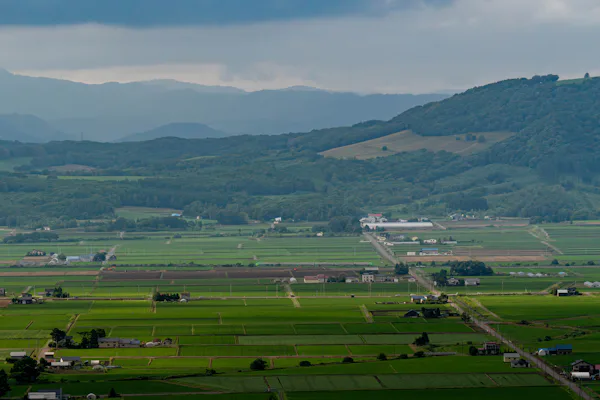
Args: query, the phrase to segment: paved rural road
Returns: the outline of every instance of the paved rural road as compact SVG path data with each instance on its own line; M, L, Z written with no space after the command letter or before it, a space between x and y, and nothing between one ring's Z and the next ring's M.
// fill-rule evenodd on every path
M511 341L492 328L485 322L477 319L472 315L470 315L471 321L481 329L490 335L498 339L514 351L557 381L571 390L581 398L588 400L593 400L591 396L580 388L577 384L558 373L547 363L543 360L521 349ZM431 283L420 274L411 268L409 273L424 286L428 288L434 294L439 295L440 293ZM464 312L463 308L455 302L449 304L462 314Z
M386 247L377 241L373 234L369 233L364 233L364 237L369 240L376 251L381 257L390 261L394 265L398 263L398 261L390 252Z

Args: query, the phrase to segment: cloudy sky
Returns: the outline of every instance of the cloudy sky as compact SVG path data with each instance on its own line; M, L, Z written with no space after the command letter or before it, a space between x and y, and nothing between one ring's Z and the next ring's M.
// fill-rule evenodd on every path
M394 93L421 93L465 88L511 77L556 73L565 78L600 73L600 56L596 44L600 31L600 1L596 0L101 0L0 0L0 67L21 74L61 78L90 83L168 78L211 85L230 85L250 90L306 85L335 90Z

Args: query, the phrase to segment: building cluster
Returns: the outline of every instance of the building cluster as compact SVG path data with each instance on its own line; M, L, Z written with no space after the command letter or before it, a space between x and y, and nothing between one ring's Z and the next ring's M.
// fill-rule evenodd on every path
M367 228L372 230L381 229L410 229L429 228L433 228L433 223L426 218L420 218L415 221L402 220L402 219L395 221L390 221L381 214L368 214L368 216L360 219L361 228Z
M581 359L575 361L571 363L572 370L570 375L572 380L596 380L600 379L600 364L592 364Z
M538 349L537 353L539 356L558 355L565 355L572 354L573 350L573 346L569 344L559 344L555 346L548 348L542 348Z
M584 286L588 288L600 288L600 282L597 281L593 282L586 281L585 283L584 281Z
M522 358L521 357L518 353L504 353L503 356L503 361L506 363L510 363L512 369L513 368L528 368L530 367L530 363L526 360Z

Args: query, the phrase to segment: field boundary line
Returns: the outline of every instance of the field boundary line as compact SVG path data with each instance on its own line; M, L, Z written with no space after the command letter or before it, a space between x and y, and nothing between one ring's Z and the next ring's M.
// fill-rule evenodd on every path
M29 323L25 328L25 330L29 330L28 329L34 322L33 320L29 322Z
M380 384L383 389L387 389L387 388L379 378L379 377L375 375L373 376L376 381Z
M77 322L80 315L81 314L74 314L74 317L76 318L71 319L68 324L66 330L67 333L70 333L70 331L76 323Z
M490 375L486 373L485 375L497 386L501 386L493 379L492 379Z
M296 356L300 357L299 356L298 349L297 350L297 345L294 345L293 347L296 354Z
M222 325L223 324L222 319L221 313L219 312L217 313L219 317L219 325Z
M353 355L350 349L348 344L343 345L345 346L350 356L354 356Z
M349 334L349 333L346 329L344 325L345 324L340 323L339 324L342 328L345 333L345 334Z
M398 333L401 333L395 326L392 322L388 322L388 324L390 324L393 329Z
M155 327L154 325L151 333L151 336L155 336L156 325Z
M396 374L398 373L397 371L391 363L388 364L394 373Z
M211 358L213 357L209 358L208 368L211 369L212 369L213 358Z
M289 324L291 325L295 335L296 335L298 334L294 324Z
M149 358L149 360L147 366L150 366L152 363L154 359L155 358Z
M359 307L367 323L372 323L374 322L372 314L369 312L365 304L363 304Z
M244 335L247 335L247 331L245 325L246 324L242 324L243 331Z

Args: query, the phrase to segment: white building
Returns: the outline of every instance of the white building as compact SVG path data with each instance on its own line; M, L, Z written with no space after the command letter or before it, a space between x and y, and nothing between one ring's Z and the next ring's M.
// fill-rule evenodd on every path
M375 275L373 274L363 274L362 277L362 282L374 282L375 280Z

